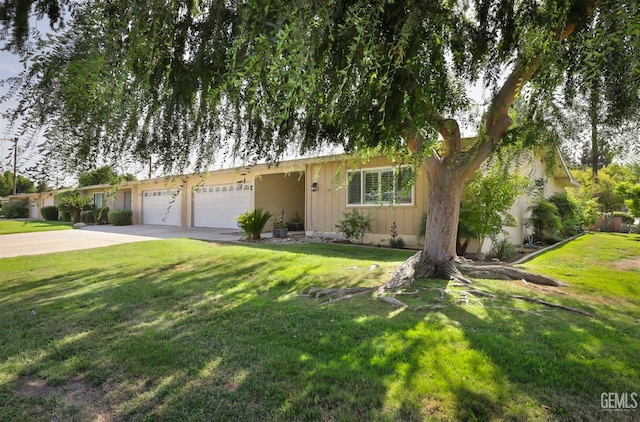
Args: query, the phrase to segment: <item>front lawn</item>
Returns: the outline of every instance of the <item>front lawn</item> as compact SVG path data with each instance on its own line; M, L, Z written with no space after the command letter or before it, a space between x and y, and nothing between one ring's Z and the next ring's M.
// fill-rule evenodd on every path
M68 222L56 221L34 220L24 220L0 219L0 235L7 234L25 233L56 230L61 230L72 229L73 227L72 223Z
M339 287L376 285L388 277L387 272L411 253L405 251L326 244L252 246L216 244L184 239L155 241L69 253L0 260L0 420L222 420L473 420L638 419L638 409L612 412L601 409L601 393L640 391L640 319L637 269L615 265L640 256L640 236L596 235L583 236L578 252L593 244L617 250L577 265L598 267L607 256L617 256L602 282L547 272L572 284L564 289L540 288L518 282L479 281L476 287L493 291L496 298L464 301L435 311L402 311L365 296L323 306L300 293L312 286ZM518 293L591 311L594 318L510 298ZM527 267L546 265L544 260L557 259L557 268L573 268L561 255L572 251L573 242L532 261ZM460 289L440 280L421 280L417 286L421 292Z

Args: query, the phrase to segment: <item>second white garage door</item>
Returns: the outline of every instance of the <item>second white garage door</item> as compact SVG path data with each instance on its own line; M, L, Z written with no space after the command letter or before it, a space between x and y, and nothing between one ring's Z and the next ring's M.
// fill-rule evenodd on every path
M181 196L177 190L156 190L152 191L143 191L142 209L143 213L142 218L142 224L166 225L173 226L180 226L181 218Z
M253 187L251 184L233 184L229 185L220 185L204 186L196 189L193 194L194 227L233 228L237 228L237 217L250 209Z

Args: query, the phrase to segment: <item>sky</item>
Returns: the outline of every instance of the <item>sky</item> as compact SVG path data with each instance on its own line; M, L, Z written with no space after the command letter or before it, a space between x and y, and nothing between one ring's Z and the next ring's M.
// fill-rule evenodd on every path
M23 173L26 168L34 165L37 157L37 146L42 140L41 135L33 139L28 139L25 136L18 136L18 129L10 126L8 121L1 116L5 112L10 108L15 105L15 101L0 102L0 171L4 172L8 170L13 172L14 137L19 137L18 148L19 150L17 163L18 165L18 174ZM23 65L20 61L20 57L9 53L5 51L0 50L0 80L16 76L23 70ZM33 19L30 23L33 28L46 33L49 29L48 22ZM7 92L7 86L0 86L0 96Z

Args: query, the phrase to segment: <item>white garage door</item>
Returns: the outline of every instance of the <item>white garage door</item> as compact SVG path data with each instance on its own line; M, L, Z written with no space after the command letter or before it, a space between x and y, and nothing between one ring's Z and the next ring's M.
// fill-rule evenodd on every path
M194 227L237 228L237 219L238 215L247 211L250 209L253 185L249 184L233 184L229 185L221 185L205 186L198 188L194 191L194 204L193 208L194 212Z
M180 226L181 218L181 196L177 190L155 190L151 191L143 191L142 196L142 224L166 225L173 226Z

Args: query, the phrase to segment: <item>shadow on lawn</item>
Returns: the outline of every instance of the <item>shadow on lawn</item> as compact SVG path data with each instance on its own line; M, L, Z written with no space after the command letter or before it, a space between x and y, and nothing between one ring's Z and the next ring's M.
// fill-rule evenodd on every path
M179 259L169 265L133 273L126 269L102 275L89 270L22 285L0 292L15 296L3 302L13 310L5 313L1 362L20 368L17 378L0 382L0 397L13 404L0 409L0 420L16 417L45 420L76 415L86 420L110 417L114 420L152 419L167 420L421 420L431 417L457 420L526 419L532 415L598 418L599 394L604 391L634 391L633 379L638 373L638 338L631 335L638 327L554 314L558 320L488 308L483 318L460 306L433 313L393 312L385 305L362 299L321 307L307 298L293 296L305 281L276 276L289 264L276 261L231 265L224 263L201 266ZM63 393L80 380L88 400ZM24 384L45 378L47 387L30 394ZM356 282L350 273L330 282L349 286ZM39 298L38 315L29 315L33 297ZM582 385L589 385L594 394L585 398ZM433 281L432 286L443 288L447 282ZM56 282L64 283L62 290L54 288ZM619 350L637 352L626 355Z
M316 255L331 258L346 258L358 260L372 260L382 262L392 262L403 261L415 253L416 250L383 248L374 246L330 243L320 242L316 243L286 244L242 242L237 245L254 249L261 249L277 251L283 251L297 254Z

